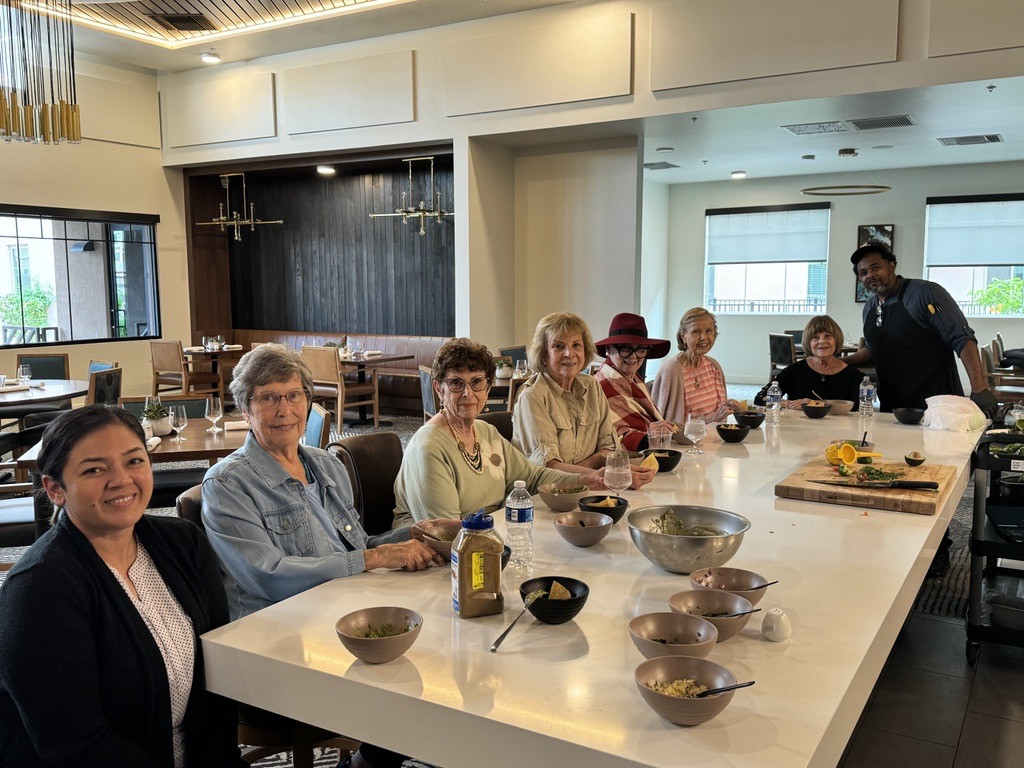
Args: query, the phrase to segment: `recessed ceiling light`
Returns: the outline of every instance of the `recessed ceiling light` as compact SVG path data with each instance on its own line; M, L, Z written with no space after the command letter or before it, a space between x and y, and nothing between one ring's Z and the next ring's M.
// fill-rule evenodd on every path
M335 175L336 171L334 167L327 165L317 165L317 173L324 176L331 176Z
M747 176L747 172L743 170L737 170L730 173L730 177L733 179L745 179Z
M217 64L221 63L221 58L215 49L211 47L208 51L203 52L201 55L201 61L206 64Z
M886 150L893 149L895 145L876 145L872 147L872 149L877 150Z
M812 161L816 159L816 156L813 154L804 154L806 155L802 155L802 160L808 161Z
M657 153L670 153L674 151L674 147L664 146L662 147L658 147L656 150Z

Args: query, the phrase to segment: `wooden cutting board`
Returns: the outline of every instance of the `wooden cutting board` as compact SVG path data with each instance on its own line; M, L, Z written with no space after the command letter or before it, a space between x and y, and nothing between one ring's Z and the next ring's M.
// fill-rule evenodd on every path
M939 485L939 491L890 488L850 487L818 484L810 481L841 478L823 457L809 462L775 486L775 496L808 501L928 515L934 515L947 497L954 483L956 467L926 463L919 467L910 467L903 463L876 463L872 465L886 471L903 473L900 479L911 480L936 481Z

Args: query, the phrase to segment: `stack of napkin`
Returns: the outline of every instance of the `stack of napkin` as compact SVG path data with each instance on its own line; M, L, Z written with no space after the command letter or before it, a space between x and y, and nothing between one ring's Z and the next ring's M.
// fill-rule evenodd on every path
M224 424L224 429L227 431L244 430L248 430L249 426L246 421L226 421Z
M206 351L205 347L201 346L191 346L187 347L184 347L183 352L186 353L201 353Z
M221 348L225 351L238 351L243 349L243 345L239 344L226 344Z

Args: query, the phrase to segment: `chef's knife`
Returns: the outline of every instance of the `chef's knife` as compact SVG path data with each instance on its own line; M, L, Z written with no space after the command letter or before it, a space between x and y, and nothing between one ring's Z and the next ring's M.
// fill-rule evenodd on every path
M870 481L842 480L810 480L814 483L850 487L873 488L921 489L924 490L938 490L938 483L934 481L895 480L889 481Z

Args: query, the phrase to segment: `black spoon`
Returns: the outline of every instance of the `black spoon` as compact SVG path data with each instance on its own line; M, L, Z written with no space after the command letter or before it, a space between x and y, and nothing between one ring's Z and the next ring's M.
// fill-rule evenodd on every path
M762 589L772 585L777 584L780 580L775 580L756 586L750 587L745 591L750 591L755 590Z
M754 685L755 681L748 681L746 682L739 683L732 685L710 689L696 695L694 698L702 698L736 689L748 687Z

